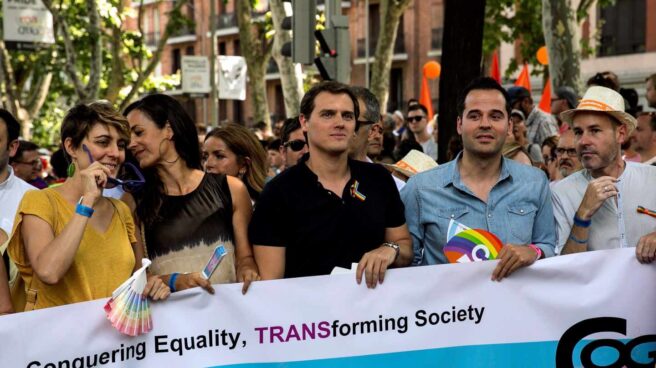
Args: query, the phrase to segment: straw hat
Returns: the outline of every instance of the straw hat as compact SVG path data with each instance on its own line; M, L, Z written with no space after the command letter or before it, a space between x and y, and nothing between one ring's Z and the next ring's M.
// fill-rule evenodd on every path
M429 156L417 150L411 150L408 154L395 164L387 164L385 165L389 170L398 172L408 177L414 176L416 174L438 166L438 164Z
M622 124L627 125L627 134L630 134L635 128L637 124L636 119L625 111L624 98L617 92L609 88L598 86L593 86L588 89L576 108L564 111L560 115L561 120L571 125L574 117L577 112L601 112L610 115Z

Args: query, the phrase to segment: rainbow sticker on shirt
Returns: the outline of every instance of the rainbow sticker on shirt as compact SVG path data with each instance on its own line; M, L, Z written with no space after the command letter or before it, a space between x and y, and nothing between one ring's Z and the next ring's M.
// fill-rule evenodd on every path
M444 247L444 253L450 263L463 263L483 261L496 259L502 247L502 244L498 237L488 231L480 229L468 229L459 232L450 239Z
M350 190L351 196L361 201L365 201L366 197L365 195L358 191L359 182L356 179L352 185L351 184Z

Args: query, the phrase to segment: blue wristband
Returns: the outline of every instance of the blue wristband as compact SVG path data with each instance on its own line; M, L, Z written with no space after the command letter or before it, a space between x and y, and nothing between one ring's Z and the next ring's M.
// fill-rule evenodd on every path
M584 228L588 228L591 224L592 223L591 219L589 220L584 220L580 218L575 214L574 219L574 225Z
M569 239L573 241L578 244L586 244L588 243L588 239L586 239L582 240L575 237L574 235L570 234Z
M94 209L81 204L82 203L78 203L76 206L76 210L75 212L80 215L90 218L93 214L94 213Z
M174 273L170 275L169 281L168 285L171 291L172 292L176 292L175 283L176 280L179 275L179 273L175 272Z

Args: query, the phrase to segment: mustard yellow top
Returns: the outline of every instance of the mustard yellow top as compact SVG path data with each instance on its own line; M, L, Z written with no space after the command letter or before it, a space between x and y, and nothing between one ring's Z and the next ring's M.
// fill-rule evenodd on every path
M53 230L55 237L59 235L75 213L75 206L66 201L53 187L43 190L26 192L17 211L13 229L13 234L8 247L9 256L16 264L29 295L29 289L36 291L36 301L34 309L39 309L109 297L116 288L131 276L135 263L135 257L131 244L136 242L134 222L129 209L125 203L110 198L115 208L110 224L105 233L100 233L90 225L86 227L75 258L71 266L60 282L54 285L49 285L42 282L34 275L23 242L20 229L23 215L35 215L47 222Z

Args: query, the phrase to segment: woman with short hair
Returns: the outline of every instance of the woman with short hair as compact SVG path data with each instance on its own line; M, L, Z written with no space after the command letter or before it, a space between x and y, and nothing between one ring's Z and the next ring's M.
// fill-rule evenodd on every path
M125 149L129 140L129 130L127 120L106 103L96 102L87 105L81 104L69 110L62 124L61 135L62 146L69 162L68 177L64 183L58 187L26 192L18 208L12 237L9 244L9 255L16 264L25 287L19 291L25 291L25 310L39 309L108 297L140 266L141 259L135 259L136 238L134 221L127 206L121 201L103 196L103 190L117 173L125 158ZM168 297L170 289L157 278L150 278L144 292L156 300Z

